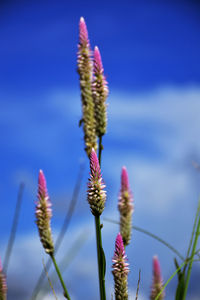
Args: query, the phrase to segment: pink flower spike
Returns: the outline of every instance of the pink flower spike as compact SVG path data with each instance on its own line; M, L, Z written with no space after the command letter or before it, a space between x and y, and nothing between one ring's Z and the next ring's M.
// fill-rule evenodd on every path
M120 214L120 232L122 236L124 245L126 247L130 242L131 237L132 221L132 216L134 208L133 205L133 200L132 193L129 186L128 172L125 166L122 167L121 176L121 187L119 195L118 206L118 207Z
M94 73L98 73L102 74L104 70L103 68L102 61L101 57L100 52L97 46L95 46L94 51Z
M159 261L157 256L154 256L153 259L153 271L155 278L160 280L161 278L161 270Z
M154 300L161 290L163 286L163 280L162 278L160 264L157 256L154 256L153 259L153 278L151 294L150 299L153 300ZM159 300L163 300L165 295L163 291L159 297Z
M122 167L121 178L121 192L126 191L124 190L129 190L129 182L127 170L125 166Z
M92 149L90 156L90 176L88 184L88 196L87 198L90 205L90 207L91 211L94 216L100 216L104 210L106 198L106 191L104 190L105 186L105 185L102 178L101 171L98 159L96 153L94 149Z
M42 170L39 171L38 184L38 196L37 194L38 201L36 204L35 214L36 218L36 222L41 242L46 252L46 253L51 254L54 252L54 247L51 230L50 223L52 215L51 204L47 189L46 180Z
M112 267L113 271L112 272L114 277L115 287L115 299L118 300L123 299L127 300L128 298L128 289L127 278L129 271L129 264L127 263L127 259L124 248L123 241L121 234L119 233L117 236L115 244L115 249L114 256L112 260L113 264Z
M115 246L115 250L113 260L114 263L116 260L116 259L121 258L119 257L126 259L125 250L124 251L124 246L122 237L120 233L119 232L116 238Z
M39 171L38 184L38 197L47 197L48 199L48 194L46 184L46 180L42 170Z
M87 27L85 21L83 17L80 18L79 27L79 37L80 45L81 43L84 47L85 46L89 43L88 36L88 32Z
M99 163L96 152L95 152L94 148L93 148L90 155L90 166L91 176L93 176L95 178L99 179L101 176L101 171Z

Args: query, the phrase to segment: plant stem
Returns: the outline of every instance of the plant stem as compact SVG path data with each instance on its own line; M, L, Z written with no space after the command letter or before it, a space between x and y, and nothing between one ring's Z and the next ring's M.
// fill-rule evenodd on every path
M192 251L189 264L186 280L184 292L183 296L183 300L185 300L187 293L187 291L188 287L191 274L192 267L194 255L195 255L196 248L199 235L200 225L200 216L198 222L198 223L193 245L192 250Z
M4 272L6 275L8 267L12 251L16 235L17 228L18 224L20 211L21 209L22 199L24 188L24 183L21 183L19 187L19 188L16 205L13 220L12 227L8 243L5 256L3 267Z
M104 260L103 253L102 242L101 233L100 216L95 216L96 237L97 249L98 267L99 279L100 297L101 300L105 300L106 298L105 287L104 270L104 266L105 264L103 260Z
M101 154L103 149L102 140L102 136L100 136L99 139L99 148L98 157L100 168L101 166Z
M61 284L63 288L64 292L64 297L69 300L70 300L70 296L69 295L66 287L61 274L55 259L54 254L50 254L50 256L52 260L56 270L58 276Z
M195 232L196 226L197 223L200 210L200 201L199 199L198 207L196 212L195 219L193 226L192 232L189 245L187 252L186 259L184 260L188 260L189 256L190 256L190 252L192 245L193 240ZM184 267L183 273L185 273L185 272L187 265L187 263Z
M105 270L106 264L105 257L102 245L101 231L100 216L95 216L95 220L96 236L97 251L98 267L99 280L100 298L102 300L106 300L105 283ZM99 148L98 157L100 168L101 166L101 153L103 148L102 143L102 136L100 136L99 139Z

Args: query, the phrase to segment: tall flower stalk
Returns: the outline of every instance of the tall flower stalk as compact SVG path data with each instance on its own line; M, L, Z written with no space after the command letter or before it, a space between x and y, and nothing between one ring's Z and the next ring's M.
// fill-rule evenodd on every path
M64 291L64 295L66 299L70 300L70 298L66 287L59 269L56 262L54 254L54 246L51 229L50 223L52 215L51 203L50 200L47 189L46 180L42 170L39 171L38 186L38 194L37 196L38 200L36 204L35 217L36 215L36 222L38 229L40 240L46 253L49 254L52 260L58 276Z
M120 233L119 233L116 238L114 256L112 260L113 263L112 268L112 272L114 277L115 291L115 299L118 300L128 300L128 286L127 279L129 271L129 265L127 261L127 256L126 256L122 237Z
M89 40L88 33L85 21L81 16L79 26L79 33L78 56L77 63L78 67L78 71L80 79L80 85L82 104L82 118L81 122L83 123L84 138L85 144L85 150L88 156L89 156L93 147L97 151L96 129L95 125L94 110L94 105L92 91L92 84L93 66L92 57L91 59L92 54Z
M99 278L100 300L106 300L105 283L105 267L106 263L105 261L105 257L102 245L101 229L100 216L104 209L106 198L105 185L102 178L101 171L98 159L96 153L93 148L90 155L90 176L88 186L88 200L90 207L91 211L95 218L96 238L97 249L98 269Z
M123 239L123 242L125 247L130 243L132 226L132 216L134 207L133 206L133 199L129 184L128 173L126 167L122 167L121 178L121 187L119 196L118 207L120 214L120 232Z
M159 261L157 256L154 256L153 259L153 280L152 285L150 298L151 300L155 300L157 295L160 293L163 287L163 280L161 274L161 270ZM165 295L163 290L158 299L159 300L163 300Z
M7 298L7 289L6 278L3 272L2 266L1 264L1 260L0 262L0 300L6 300Z

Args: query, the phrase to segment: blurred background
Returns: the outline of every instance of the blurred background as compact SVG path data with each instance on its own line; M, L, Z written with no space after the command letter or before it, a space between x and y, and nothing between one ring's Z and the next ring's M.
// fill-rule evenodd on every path
M37 184L39 168L44 171L47 181L48 189L53 205L52 229L55 239L58 234L68 210L81 163L85 165L81 191L69 228L57 255L58 262L64 258L67 266L64 276L72 299L98 299L98 285L94 228L94 221L86 200L87 180L89 172L88 160L84 151L83 132L78 126L81 115L81 105L76 60L78 37L78 25L81 15L86 19L92 49L96 44L100 49L110 92L108 100L108 126L107 135L103 138L102 169L103 177L107 187L107 201L102 220L104 224L102 233L107 262L106 285L108 300L113 292L113 281L111 270L114 242L119 229L118 225L107 222L103 218L119 219L117 206L120 183L121 166L126 165L130 179L130 183L134 196L135 211L133 217L133 224L148 230L169 242L185 257L188 246L200 190L199 184L200 144L200 2L191 0L136 1L68 1L58 0L24 1L0 0L0 125L1 136L0 151L0 257L3 262L11 228L20 181L25 183L25 187L16 238L7 274L8 292L8 300L29 299L40 274L43 269L42 260L47 261L47 256L41 246L35 224L34 210L37 192ZM145 300L149 298L152 275L152 256L157 254L160 260L164 281L168 279L175 270L173 261L174 253L155 240L137 231L133 231L131 246L126 247L130 265L129 284L130 299L135 299L139 269L141 269L139 300ZM188 299L195 300L200 298L200 288L199 284L200 268L198 262L193 267ZM167 286L166 299L174 299L176 284L176 278ZM39 294L37 299L55 299L49 287L46 295ZM59 299L64 299L61 293L60 285L55 283L54 288Z

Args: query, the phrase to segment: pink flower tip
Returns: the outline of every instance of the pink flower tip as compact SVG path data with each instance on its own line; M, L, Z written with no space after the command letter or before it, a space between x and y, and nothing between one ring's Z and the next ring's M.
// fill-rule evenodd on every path
M115 247L115 251L119 254L117 255L122 255L123 257L124 253L124 246L122 237L120 233L119 232L116 238Z
M128 174L127 170L125 166L122 167L121 178L121 187L123 191L125 190L129 190L129 183Z
M38 184L38 191L40 195L44 197L48 194L47 190L46 181L44 174L42 170L39 171Z
M159 261L157 256L155 255L153 258L153 272L155 277L157 278L161 278L161 270Z
M100 52L97 46L95 46L94 51L94 64L95 72L98 72L103 73L104 69L103 68L101 56Z
M79 33L80 43L83 44L87 44L88 42L88 34L87 27L85 21L83 17L80 18L79 27Z
M90 155L90 165L91 175L95 176L96 177L100 178L101 174L101 171L98 158L96 153L93 147Z

